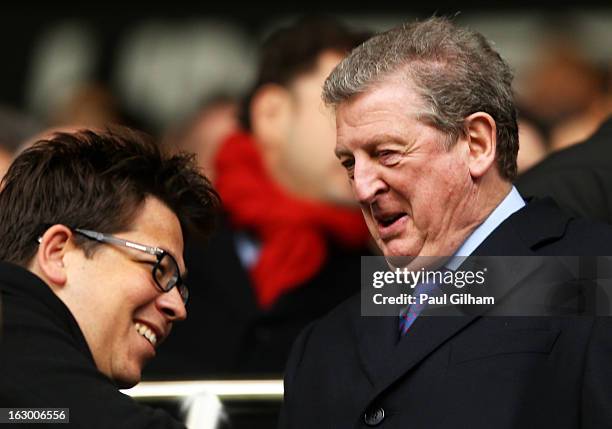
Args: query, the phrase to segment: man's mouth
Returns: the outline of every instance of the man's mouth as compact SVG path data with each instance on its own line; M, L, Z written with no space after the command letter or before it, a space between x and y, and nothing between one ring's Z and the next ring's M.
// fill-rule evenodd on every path
M403 217L406 216L406 213L402 212L398 213L384 216L377 216L376 219L379 225L383 227L388 227L390 226L398 220Z
M153 331L153 330L144 324L139 322L135 322L134 325L137 332L151 343L151 344L155 349L157 342L157 336Z
M379 214L375 215L375 219L377 223L379 236L382 240L388 239L399 234L404 230L405 224L408 219L408 214L405 212L394 212L396 213Z

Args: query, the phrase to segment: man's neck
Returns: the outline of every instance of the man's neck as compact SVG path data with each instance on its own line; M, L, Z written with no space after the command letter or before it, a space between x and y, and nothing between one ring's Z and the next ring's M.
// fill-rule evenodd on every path
M472 254L477 247L503 222L515 212L525 206L525 203L515 187L511 187L507 194L502 199L489 213L485 219L476 227L464 241L454 254L455 257L466 257ZM451 263L456 265L461 262L462 258L460 258L455 263Z

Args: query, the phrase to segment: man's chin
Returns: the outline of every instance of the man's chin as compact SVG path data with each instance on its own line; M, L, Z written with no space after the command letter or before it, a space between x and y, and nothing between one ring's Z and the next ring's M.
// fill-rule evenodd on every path
M376 240L378 245L386 259L391 263L400 267L408 263L417 256L418 256L419 252L415 247L406 245L407 243L399 237L388 240L386 242L380 239Z
M140 383L141 379L141 370L137 371L133 371L129 373L125 373L115 376L112 380L116 386L120 389L127 389L131 388Z
M389 254L384 256L388 264L392 269L408 267L415 258L414 256L398 255Z
M141 380L140 377L136 379L124 380L116 380L118 379L113 380L115 385L120 389L128 389L133 387L138 384Z
M448 256L425 256L419 255L417 256L385 256L387 263L392 270L398 269L406 269L412 271L417 271L423 269L430 270L434 270L438 269L448 260Z

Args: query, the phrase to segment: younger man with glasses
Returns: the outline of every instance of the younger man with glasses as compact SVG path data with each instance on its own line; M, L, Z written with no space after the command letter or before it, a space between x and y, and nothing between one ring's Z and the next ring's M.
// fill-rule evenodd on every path
M4 178L0 198L0 289L2 296L2 333L0 341L0 404L4 407L69 408L70 423L89 428L128 427L133 428L182 427L167 415L137 404L116 390L138 384L144 364L155 356L157 347L169 334L173 323L185 319L188 292L184 283L183 232L189 227L208 233L219 199L206 179L200 175L188 156L165 156L156 145L142 136L126 130L104 132L83 131L71 134L59 133L47 141L40 142L17 158Z

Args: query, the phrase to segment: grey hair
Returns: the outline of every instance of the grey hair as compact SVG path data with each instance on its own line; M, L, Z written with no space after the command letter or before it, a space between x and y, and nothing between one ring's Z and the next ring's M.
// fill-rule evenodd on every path
M423 21L406 24L375 36L358 47L335 68L324 84L322 98L327 105L335 107L356 95L367 91L393 75L401 74L417 92L424 102L425 111L419 118L449 135L449 147L461 135L465 135L464 119L474 112L486 112L492 116L497 126L497 148L496 159L500 175L506 179L513 180L517 175L518 129L512 87L513 73L508 65L481 34L469 29L458 27L447 18L433 17Z

